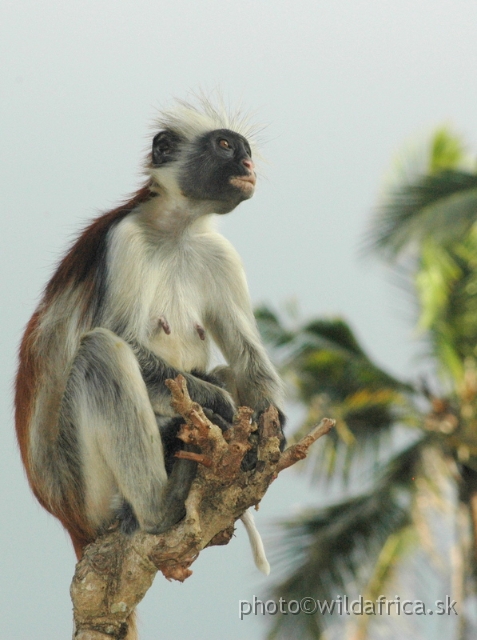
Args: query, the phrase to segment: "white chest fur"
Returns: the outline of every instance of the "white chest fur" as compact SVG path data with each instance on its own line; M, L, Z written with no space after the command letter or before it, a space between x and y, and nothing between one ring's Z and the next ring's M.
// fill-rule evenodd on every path
M224 238L215 232L189 233L176 237L152 239L145 236L144 231L133 217L118 225L110 242L109 259L111 263L110 296L108 307L112 324L118 323L145 345L171 365L185 371L197 368L205 370L208 364L211 338L206 329L208 310L220 300L219 290L227 269L227 257Z
M194 368L206 370L209 358L210 340L204 328L207 305L207 293L213 285L204 269L194 268L193 257L187 250L177 260L173 260L171 273L168 262L165 269L163 264L158 265L157 288L150 309L151 324L156 325L151 334L150 347L153 351L171 365L182 370L189 371Z

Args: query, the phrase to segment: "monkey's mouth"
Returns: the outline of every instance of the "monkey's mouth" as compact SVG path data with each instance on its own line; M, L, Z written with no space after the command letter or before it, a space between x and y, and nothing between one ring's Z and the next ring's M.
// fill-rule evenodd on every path
M229 182L231 185L241 190L245 194L249 196L253 194L255 188L256 182L256 176L253 174L248 174L244 176L236 176L231 178Z

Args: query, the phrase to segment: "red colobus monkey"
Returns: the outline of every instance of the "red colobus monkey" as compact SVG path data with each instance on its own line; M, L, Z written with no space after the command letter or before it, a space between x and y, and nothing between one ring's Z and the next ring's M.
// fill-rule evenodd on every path
M16 383L16 427L22 458L32 490L42 505L62 522L71 537L78 559L84 547L118 518L126 534L138 527L147 532L159 534L184 516L184 503L196 470L195 463L173 457L181 442L175 437L181 420L170 407L170 393L163 381L183 373L192 399L207 409L210 415L224 430L232 420L237 404L250 406L259 414L270 405L282 408L281 383L264 350L257 331L241 261L231 244L211 226L214 214L225 214L253 195L256 179L245 122L226 116L203 100L198 107L181 102L161 115L146 166L147 182L128 202L94 220L79 237L59 265L27 327L20 349L20 363ZM229 366L207 374L212 340L219 347ZM250 535L254 528L247 513L243 518Z

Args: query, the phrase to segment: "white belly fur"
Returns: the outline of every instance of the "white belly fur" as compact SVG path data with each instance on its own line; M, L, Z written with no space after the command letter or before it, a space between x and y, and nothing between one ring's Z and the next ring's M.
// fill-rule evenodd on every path
M197 329L197 325L203 327L203 321L195 314L176 308L172 305L168 305L157 317L158 330L152 339L150 347L153 352L175 368L185 371L190 371L194 369L206 370L209 363L210 341L207 336L202 340ZM170 335L166 333L159 323L159 319L162 315L170 326Z
M151 307L151 327L155 327L152 334L150 348L159 356L172 366L184 371L189 371L195 368L206 370L209 362L210 344L210 337L205 334L205 339L201 339L198 327L204 328L204 320L207 295L210 285L203 271L199 273L190 260L183 259L173 272L164 272L162 268L159 269L156 292ZM170 330L169 335L160 324L160 317L165 320Z
M185 234L167 240L163 238L152 250L150 244L145 243L143 229L137 215L126 219L119 224L111 240L110 253L110 314L113 327L115 318L127 318L127 333L133 335L173 367L186 371L196 368L206 370L209 360L211 335L202 340L196 326L204 327L208 308L213 307L213 297L217 295L215 289L215 273L222 270L223 239L219 234L211 233L205 235ZM170 327L169 335L159 324L162 316Z

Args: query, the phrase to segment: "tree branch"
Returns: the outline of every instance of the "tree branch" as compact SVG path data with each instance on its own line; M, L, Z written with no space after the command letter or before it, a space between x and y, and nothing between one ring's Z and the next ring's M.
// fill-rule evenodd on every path
M126 637L128 629L128 619L151 585L158 569L168 579L183 581L192 574L190 566L206 546L227 544L233 535L235 521L250 507L258 505L270 484L279 472L305 457L311 444L331 429L335 421L325 419L298 443L279 453L280 427L277 409L270 407L262 416L258 429L257 463L255 469L246 472L241 469L242 458L251 447L248 436L258 428L251 420L253 412L249 407L240 407L232 428L224 433L207 418L201 407L190 399L184 376L166 382L172 394L172 407L186 420L177 436L186 443L200 447L201 454L180 451L178 457L192 459L199 463L196 476L185 504L187 514L183 520L162 535L152 535L140 532L129 538L116 531L108 532L86 548L83 557L77 565L71 588L74 610L75 640L120 640Z

